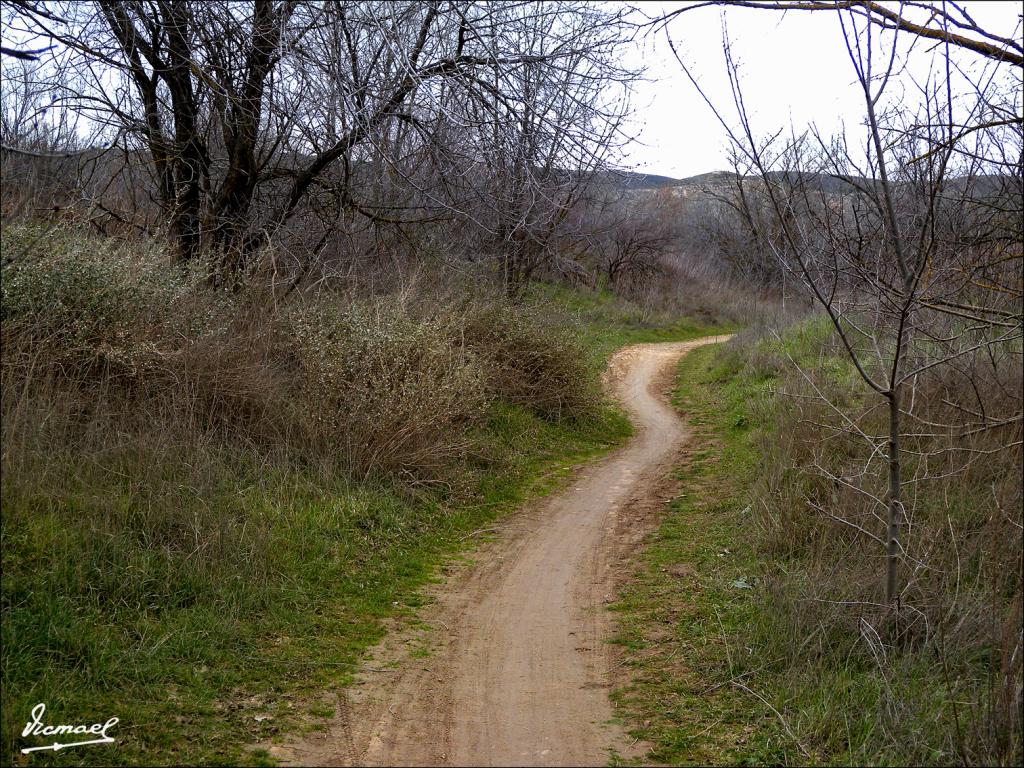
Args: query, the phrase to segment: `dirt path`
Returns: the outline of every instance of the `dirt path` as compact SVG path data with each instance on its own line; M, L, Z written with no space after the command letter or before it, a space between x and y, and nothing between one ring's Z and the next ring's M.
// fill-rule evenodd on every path
M271 750L279 759L305 765L605 765L613 750L622 756L630 753L629 740L610 721L614 713L608 696L613 649L606 643L612 624L604 606L615 594L615 573L622 559L652 527L672 490L670 466L687 434L685 426L659 395L673 363L691 348L728 338L714 337L683 343L639 345L622 350L612 361L607 380L638 428L629 445L584 468L567 488L514 517L495 540L482 546L471 563L456 567L444 586L435 590L437 601L422 613L430 653L415 653L417 637L401 632L377 649L372 667L365 669L358 685L340 692L334 702L338 713L328 732L305 737L301 742Z

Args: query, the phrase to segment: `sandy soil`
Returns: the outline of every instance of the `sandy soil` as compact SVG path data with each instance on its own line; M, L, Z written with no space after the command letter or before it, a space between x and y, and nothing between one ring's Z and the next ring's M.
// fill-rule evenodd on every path
M676 489L669 469L688 434L685 425L661 397L674 362L692 348L728 338L712 337L690 342L640 345L621 350L612 360L606 380L635 423L637 434L625 447L581 469L567 488L512 516L495 539L482 545L467 561L449 568L444 582L431 590L435 602L420 613L424 628L391 633L359 676L357 684L326 697L338 712L326 733L310 734L291 744L271 747L272 754L287 763L306 765L606 765L613 753L624 756L643 753L612 721L615 714L608 696L616 666L614 646L607 644L614 622L604 606L613 600L618 576L645 535L653 528Z

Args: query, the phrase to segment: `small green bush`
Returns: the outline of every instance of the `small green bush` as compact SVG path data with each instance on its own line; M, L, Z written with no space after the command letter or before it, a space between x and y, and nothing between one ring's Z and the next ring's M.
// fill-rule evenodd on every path
M193 288L193 281L184 273L169 268L152 259L140 258L108 241L88 239L62 232L46 239L32 251L4 266L0 291L0 319L5 327L5 341L26 334L25 343L45 344L48 351L63 362L102 356L131 356L142 344L168 332L167 326L176 316L173 310L180 299ZM19 242L31 234L31 228L11 227L4 238L4 249L17 249Z
M580 337L541 305L516 306L504 301L489 303L471 303L464 308L465 320L461 330L465 345L486 359L488 391L497 398L529 409L547 419L581 416L589 412L599 400L596 379L586 364L586 356Z
M468 446L468 428L479 422L486 408L485 374L479 356L454 342L448 326L442 319L425 320L412 316L402 304L385 298L341 309L323 304L302 307L291 316L291 331L297 363L298 390L304 406L300 416L310 433L338 443L348 456L353 469L366 474L374 469L419 474L429 469L434 474L463 454Z

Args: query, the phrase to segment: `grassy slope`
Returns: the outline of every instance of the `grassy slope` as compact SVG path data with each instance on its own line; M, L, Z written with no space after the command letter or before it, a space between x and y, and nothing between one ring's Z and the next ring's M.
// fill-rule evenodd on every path
M782 403L771 391L783 385L782 379L716 347L696 349L681 362L674 403L696 428L691 452L679 471L684 489L641 559L637 575L620 596L620 636L635 682L614 693L635 736L651 742L650 761L689 765L726 764L946 764L960 761L942 748L950 729L964 727L973 694L964 689L958 721L943 668L929 653L908 653L892 659L887 671L847 649L849 638L832 637L834 648L816 649L814 632L795 636L793 627L805 624L777 611L783 602L758 581L758 574L779 572L796 579L813 577L807 562L758 550L759 535L750 505L760 475L776 471L757 446L779 425L775 416ZM783 350L806 369L827 370L829 378L844 392L860 391L849 363L843 357L821 356L821 343L829 334L826 324L811 322L793 329L780 341L761 341L757 353L779 356ZM918 713L889 734L878 713L904 706ZM965 679L985 676L982 653Z
M880 697L869 670L859 676L849 670L807 669L796 677L779 665L764 634L775 620L757 579L765 567L750 531L750 490L765 466L756 442L771 426L778 378L771 374L756 375L715 346L690 352L680 363L673 402L694 428L692 446L679 472L684 488L645 554L637 578L624 590L617 608L621 613L622 631L618 641L626 646L636 682L615 694L636 726L633 734L652 743L651 760L672 764L803 764L864 762L866 757L838 748L854 739L851 730L864 727ZM819 357L820 342L830 334L823 322L810 322L794 328L780 341L761 342L766 349L786 353L805 366L827 367L837 379L854 386L845 359ZM859 717L860 708L868 708L868 717Z
M577 317L584 332L588 349L592 352L594 364L603 367L610 355L617 349L631 344L670 341L682 341L735 330L734 326L724 324L711 326L685 317L667 317L657 314L645 312L634 304L617 299L607 291L591 292L574 291L547 285L534 286L535 294L567 309Z
M684 487L642 558L637 576L624 590L615 608L619 611L620 635L615 641L624 644L635 681L614 693L617 701L635 725L632 734L653 744L648 759L662 763L692 765L777 763L790 761L797 754L772 713L738 684L752 686L750 655L732 640L758 617L751 584L756 568L753 551L740 533L745 512L745 489L759 466L752 445L751 404L763 393L766 383L748 380L716 381L714 367L715 347L694 350L681 361L674 403L694 427L693 445L679 474Z
M244 746L331 714L308 704L314 692L345 683L362 651L379 639L385 618L409 613L420 601L417 592L444 558L465 545L464 536L533 496L557 485L574 464L611 448L630 433L623 415L610 410L590 423L552 424L511 406L494 408L486 435L488 454L501 460L482 475L470 499L452 503L434 492L414 498L385 487L327 481L312 469L266 472L257 455L241 463L233 455L205 470L216 474L218 493L202 497L189 491L188 457L151 456L141 450L91 466L74 465L72 457L50 456L33 477L3 484L3 763L29 764L231 763L262 758L244 752ZM144 514L170 490L186 516L190 504L218 508L230 542L250 542L271 552L269 568L254 573L241 564L217 574L191 571L188 559L161 552L159 541L131 547L91 537L88 521L92 516ZM693 338L705 329L683 323L645 325L607 297L582 297L564 292L554 298L578 311L597 366L621 343ZM117 715L116 745L23 756L15 754L28 711L39 701L47 704L46 722L91 722ZM60 527L68 506L80 510L81 526Z

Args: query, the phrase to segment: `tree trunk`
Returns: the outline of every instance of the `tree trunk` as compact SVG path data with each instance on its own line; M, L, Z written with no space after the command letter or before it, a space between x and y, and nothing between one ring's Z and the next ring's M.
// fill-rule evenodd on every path
M162 74L171 94L171 106L174 119L174 156L172 160L174 171L174 197L170 220L172 237L176 243L179 259L185 263L198 258L201 248L201 191L200 182L205 172L204 153L199 133L198 118L199 108L193 86L191 70L193 56L188 37L188 31L193 23L188 6L181 3L167 6L163 25L167 36L168 56Z
M889 408L889 491L886 582L886 600L891 606L897 598L897 570L899 539L898 526L902 508L899 427L899 411L900 401L898 388L886 392Z

